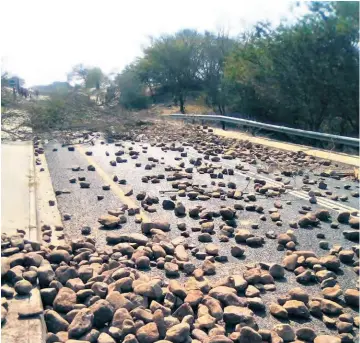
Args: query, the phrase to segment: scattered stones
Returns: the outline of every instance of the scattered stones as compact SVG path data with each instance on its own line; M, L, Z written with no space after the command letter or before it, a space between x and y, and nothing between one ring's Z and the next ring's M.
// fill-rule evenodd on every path
M252 328L248 326L245 326L241 328L240 333L238 340L239 342L244 343L262 343L262 336L256 331Z
M302 301L294 300L288 300L290 301L286 301L283 307L287 311L289 315L294 315L292 316L298 317L309 318L310 314L308 309Z
M244 255L245 250L242 248L238 246L232 246L230 250L232 256L239 258L240 257Z
M341 339L339 337L328 335L319 335L314 339L314 343L341 343Z
M347 224L349 221L351 215L350 212L345 211L338 213L337 221L340 223Z
M359 290L353 289L347 289L344 294L344 298L346 303L351 306L359 307L359 297L360 295Z
M110 228L115 228L120 224L120 220L118 217L111 215L102 215L98 220L98 222L106 228L112 229Z
M47 343L86 341L92 343L156 343L230 343L293 342L302 341L320 343L354 341L359 319L348 314L348 308L359 308L359 293L357 288L344 289L341 270L347 268L349 273L359 273L359 247L348 245L334 245L333 236L325 231L329 226L340 229L345 238L356 241L359 237L359 219L356 213L341 212L330 225L331 216L329 211L308 204L300 207L301 217L288 219L291 202L282 199L282 194L292 189L290 176L302 174L304 186L312 203L322 203L321 199L332 196L333 181L325 183L323 179L312 179L300 170L319 161L303 152L281 152L249 142L237 141L212 134L202 135L199 128L193 138L183 129L167 142L158 137L151 145L165 151L178 152L172 165L162 166L164 159L148 158L148 164L129 162L153 172L140 178L149 185L161 182L160 199L143 191L128 199L139 201L138 206L119 205L119 209L112 210L98 220L103 228L116 230L106 232L106 245L89 236L96 233L97 228L81 227L75 228L81 239L71 238L56 248L50 241L54 232L50 226L42 228L42 235L50 244L35 246L25 239L25 231L11 238L2 237L2 276L9 285L2 286L2 296L28 295L38 281L42 301L45 307L44 316L48 331ZM245 175L254 193L237 189L239 185L232 169L222 166L222 159L236 159L236 169L246 174L249 164L257 164L259 174L267 174L267 170L259 167L259 161L266 163L269 156L287 167L282 173L273 175L280 186L267 183L266 179L251 180L249 175ZM276 255L266 254L268 261L238 265L241 275L231 275L228 269L234 267L235 258L244 259L256 253L255 249L265 244L267 249L277 249ZM264 293L273 291L289 278L305 285L310 283L320 291L316 295L305 288L293 288L274 302L264 302L272 296ZM116 143L125 149L118 151L112 165L126 162L125 153L133 159L147 152L144 144L138 153L134 144L143 140L138 138ZM299 324L278 324L270 331L261 327L253 312L267 311L279 321L296 320ZM310 322L310 315L320 318L332 330L337 330L339 337L316 334L309 324L302 323L303 319ZM313 251L305 250L306 234L325 251L316 256L319 249L315 246ZM192 146L203 158L187 158L186 146ZM91 184L83 177L79 177L80 188L88 188ZM132 186L120 186L127 197L133 194ZM2 302L2 321L6 319L7 299ZM277 199L268 209L264 197ZM199 184L199 174L204 174L209 183ZM127 181L116 176L112 181L127 185ZM152 213L148 221L140 209ZM331 172L321 172L322 177L332 177ZM274 263L281 255L284 263ZM102 190L109 190L111 185L103 185ZM24 316L42 312L28 311ZM345 194L337 199L347 200ZM147 130L146 135L155 136Z
M277 324L279 325L275 325L273 329L276 334L281 338L282 338L284 342L287 342L294 341L295 337L295 333L292 327L288 324Z
M274 316L279 318L286 319L288 318L288 313L286 309L282 306L278 304L274 303L271 303L269 307L270 313Z
M284 277L284 273L285 273L284 269L281 265L277 264L272 264L269 269L269 272L271 276L275 278L275 279Z

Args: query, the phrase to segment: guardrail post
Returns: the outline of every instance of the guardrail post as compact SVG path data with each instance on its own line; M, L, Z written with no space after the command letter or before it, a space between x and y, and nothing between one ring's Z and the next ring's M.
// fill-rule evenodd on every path
M226 130L226 125L225 121L221 121L223 131L224 130Z

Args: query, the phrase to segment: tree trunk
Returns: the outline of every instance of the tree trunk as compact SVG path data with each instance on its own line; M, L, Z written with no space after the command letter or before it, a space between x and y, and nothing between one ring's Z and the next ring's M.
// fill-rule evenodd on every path
M220 115L225 115L225 106L221 104L220 105L219 103L218 108Z
M148 86L150 91L150 95L153 103L156 103L156 101L153 89L152 88L150 83L148 83Z
M180 108L180 112L183 114L185 114L185 108L184 104L185 102L182 94L181 96L180 94L179 98Z
M222 105L218 104L218 108L220 116L221 115L223 115L221 106Z

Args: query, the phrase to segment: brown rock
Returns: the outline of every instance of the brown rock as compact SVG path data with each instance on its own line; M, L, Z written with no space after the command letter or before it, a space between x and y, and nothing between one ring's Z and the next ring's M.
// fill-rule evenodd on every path
M295 254L290 255L286 256L283 260L284 267L288 270L292 271L296 269L298 256Z
M189 337L190 333L190 327L189 325L185 323L181 323L173 326L167 330L165 339L172 342L177 343L182 343L187 341Z
M245 322L252 319L253 315L254 315L252 311L249 309L245 307L233 306L228 306L224 308L224 313L223 318L226 323L235 324L242 323L240 322Z
M66 287L62 287L55 298L53 305L55 311L66 313L72 310L74 307L76 303L76 293L71 289Z
M298 317L309 318L310 316L309 310L308 309L303 302L296 300L288 300L290 301L286 301L283 307L287 311L289 315L292 315Z
M94 316L91 310L89 309L81 309L76 315L71 323L68 328L69 338L78 338L87 332L91 330L93 322Z
M286 309L280 305L279 305L275 303L271 303L269 307L270 312L273 316L284 319L287 319L288 315L288 313Z
M323 299L321 302L321 309L323 313L331 315L339 315L343 310L342 306L333 301L327 299Z
M117 227L120 223L120 218L117 217L112 215L102 215L98 220L98 222L106 228L113 228Z
M69 323L56 312L52 310L49 310L45 312L45 320L47 328L48 331L51 332L56 333L62 331L67 331L69 324Z
M186 251L184 246L180 244L176 246L175 251L174 253L176 258L181 261L189 261L189 257Z
M359 297L360 295L359 290L355 289L347 289L345 292L344 297L345 301L348 305L353 306L359 307Z
M339 337L328 335L319 335L314 339L314 343L341 343L341 339Z
M262 343L262 336L252 328L248 326L245 326L240 329L240 333L238 341L240 343Z
M139 342L140 343L152 343L156 342L159 338L159 334L158 329L155 323L151 322L139 328L136 332L136 336Z
M286 342L294 341L295 339L295 334L293 328L288 324L279 324L275 326L274 326L273 330L277 333L279 337L280 337Z

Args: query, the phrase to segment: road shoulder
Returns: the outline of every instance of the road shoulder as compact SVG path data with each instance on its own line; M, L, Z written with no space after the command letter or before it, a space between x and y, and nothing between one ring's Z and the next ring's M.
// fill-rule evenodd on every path
M321 159L325 159L345 164L356 167L360 167L360 160L358 156L350 155L312 148L312 147L277 141L262 137L255 137L248 134L236 131L232 131L224 130L217 128L213 128L213 132L216 134L224 137L233 138L250 141L250 142L267 146L278 149L289 151L303 151L310 155Z

